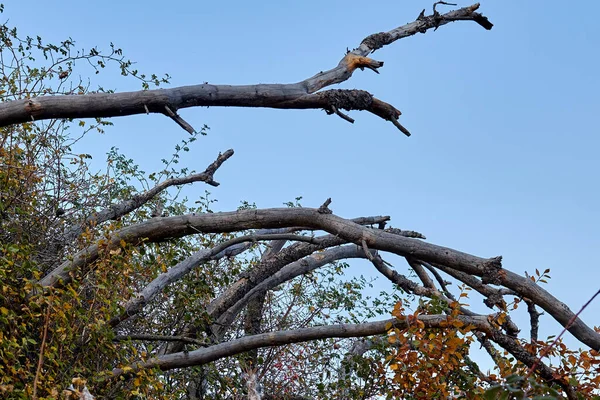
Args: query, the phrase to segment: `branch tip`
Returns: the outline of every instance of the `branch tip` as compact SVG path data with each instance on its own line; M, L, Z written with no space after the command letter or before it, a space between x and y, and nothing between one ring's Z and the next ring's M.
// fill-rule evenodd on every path
M399 123L397 119L391 118L390 120L394 126L395 126L403 133L408 137L412 136L411 135L411 133L404 127Z

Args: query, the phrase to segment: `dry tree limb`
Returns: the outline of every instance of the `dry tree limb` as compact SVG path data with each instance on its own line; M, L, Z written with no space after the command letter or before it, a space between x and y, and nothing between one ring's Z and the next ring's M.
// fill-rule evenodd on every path
M138 341L153 341L176 342L180 342L198 345L199 346L207 346L208 344L201 340L193 338L182 336L169 336L165 335L145 334L129 334L125 335L116 335L112 340L116 342L123 341L133 340Z
M237 244L248 242L254 242L268 240L290 240L314 244L318 243L318 239L311 237L286 233L276 234L257 234L241 236L222 243L210 249L202 249L191 256L180 262L165 272L159 275L132 299L127 302L122 313L117 317L113 318L109 323L111 326L115 326L126 319L138 313L146 304L163 291L166 286L180 279L193 269L202 263L216 259L219 255L224 258L225 254L225 250Z
M127 371L119 368L114 369L112 376L114 378L143 369L154 368L165 370L201 365L226 357L255 349L329 338L365 337L384 333L393 328L404 328L408 326L408 320L389 319L387 320L357 324L347 324L318 326L287 331L271 332L245 337L188 352L175 353L157 357L147 361L134 364ZM454 317L466 325L472 325L477 330L488 332L493 328L488 320L488 316L473 317L459 316ZM425 328L438 328L447 324L447 315L422 315L417 318L424 323Z
M493 278L493 284L501 285L533 301L564 326L570 325L569 330L578 340L596 350L600 350L600 335L578 318L567 306L541 287L528 279L501 267L501 258L497 257L486 259L448 248L427 243L417 239L408 238L381 230L368 228L332 214L324 214L313 208L279 208L277 209L257 209L228 212L184 215L153 219L118 230L101 242L92 245L75 254L71 260L66 261L43 278L38 283L43 286L54 286L72 279L70 271L84 267L97 259L103 250L120 246L122 242L140 245L144 241L152 242L201 233L214 233L231 232L252 229L264 229L305 226L326 231L337 236L344 241L361 245L363 240L373 249L397 254L404 257L411 257L434 265L438 264L468 274L489 279Z
M188 132L193 133L195 129L176 113L182 108L205 106L261 107L285 109L323 109L352 123L353 119L339 110L365 110L391 122L406 135L411 133L398 122L401 112L393 106L376 98L368 92L353 90L329 90L318 92L326 87L348 80L356 69L368 69L378 73L384 63L367 57L372 52L397 40L433 29L454 21L474 21L489 30L493 26L487 19L476 11L479 7L479 3L440 15L436 10L432 16L421 15L416 21L391 30L370 35L363 40L358 48L348 52L334 68L319 73L298 83L282 84L235 85L221 85L203 84L164 89L116 93L101 93L67 96L43 96L0 103L0 127L21 123L49 119L72 118L101 118L153 113L166 115Z

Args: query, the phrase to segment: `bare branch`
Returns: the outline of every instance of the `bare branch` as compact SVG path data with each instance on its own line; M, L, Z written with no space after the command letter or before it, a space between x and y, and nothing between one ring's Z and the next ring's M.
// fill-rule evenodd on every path
M501 309L506 309L506 303L502 297L506 295L516 295L515 291L504 289L497 289L485 284L478 278L446 266L441 264L432 263L434 267L442 271L464 283L478 292L485 297L484 302L490 309L497 305Z
M279 228L289 226L305 226L326 231L339 237L344 241L359 244L365 239L371 247L377 250L386 251L443 266L487 279L493 279L492 283L504 286L530 299L556 319L561 325L566 326L574 318L569 330L579 340L594 349L600 349L600 335L578 318L568 307L538 285L526 278L502 268L500 257L485 259L447 248L393 234L377 229L370 229L334 215L319 213L317 209L305 208L284 208L282 209L244 210L233 212L192 214L154 219L126 227L113 233L107 240L88 247L74 255L73 259L64 263L38 282L41 286L53 286L71 279L70 271L81 268L97 259L102 249L121 246L121 239L127 243L141 243L143 239L150 242L199 233L218 233L260 228Z
M315 93L326 87L348 80L356 69L369 69L376 72L385 63L366 57L372 52L399 39L442 26L452 21L467 20L475 21L487 29L493 27L485 17L475 12L480 4L476 4L441 15L436 11L432 16L421 16L416 21L389 31L370 35L362 41L359 47L350 52L333 68L297 83L287 84L265 84L240 86L203 84L166 89L119 93L98 93L75 96L46 96L0 103L0 127L31 121L57 118L91 118L124 116L145 113L157 113L169 116L188 132L193 133L194 129L177 114L177 110L188 107L213 106L263 107L291 109L322 109L329 110L347 120L352 119L338 110L365 110L391 122L406 135L411 135L397 120L401 114L395 107L376 98L367 92L351 90L331 90Z
M249 271L242 274L237 281L232 284L207 306L207 314L218 321L211 327L202 327L211 333L218 338L227 328L236 316L251 297L246 297L247 293L264 282L274 277L286 277L278 273L295 262L320 250L327 248L341 245L347 242L333 235L326 235L318 238L320 245L314 245L299 243L294 244L282 250L276 248L264 254L260 263ZM352 222L361 225L368 225L379 224L390 219L389 216L378 216L376 217L363 217L352 219ZM195 336L198 332L198 326L186 325L182 331L188 336ZM165 354L176 351L177 346L165 350ZM313 229L308 227L290 229L301 230ZM281 241L277 246L284 246ZM229 310L226 316L222 315ZM307 260L309 267L311 262Z
M527 305L527 310L530 316L530 340L533 345L538 339L539 322L539 318L542 313L538 312L534 303L527 299L524 299Z
M286 331L272 332L249 336L204 348L184 353L177 353L160 356L144 362L137 363L131 366L131 370L126 371L119 368L114 369L111 377L115 378L130 372L134 372L142 369L155 368L166 370L201 365L223 358L260 348L278 346L294 343L331 338L362 337L386 333L390 328L406 328L409 324L408 320L389 319L381 321L358 324L344 324L312 327ZM477 330L489 332L492 328L486 316L476 317L458 316L457 319L466 325L472 325ZM447 315L423 315L418 317L419 321L423 322L425 328L439 328L447 324Z
M230 149L218 155L217 159L206 168L204 172L189 175L185 177L168 179L158 184L148 191L135 195L130 199L111 206L88 217L82 224L72 226L67 229L63 239L66 243L75 240L83 231L87 226L99 224L109 220L114 220L127 214L134 210L139 208L169 187L187 184L200 181L205 182L212 186L219 186L218 182L214 181L214 174L220 168L222 164L234 154L234 150Z
M430 298L440 297L441 293L434 288L424 287L409 279L405 276L399 273L393 269L387 266L385 262L379 255L374 255L370 260L377 270L390 281L408 293L409 293Z
M410 258L406 258L406 260L410 266L415 272L425 287L428 288L435 289L435 285L423 267L419 262L414 260Z
M300 260L291 263L285 266L275 273L271 275L250 290L240 299L219 316L217 322L213 331L217 337L221 336L224 329L230 325L234 319L248 302L257 294L273 288L296 277L306 274L314 270L337 260L353 258L361 258L365 257L364 252L355 245L346 245L348 246L337 247L313 254Z
M124 320L136 314L150 301L168 285L180 279L193 269L203 262L216 259L215 255L225 256L225 250L234 245L246 242L253 242L267 240L291 240L312 243L318 243L318 239L311 237L302 236L286 233L281 234L258 234L242 236L227 241L209 249L204 249L199 251L158 276L139 293L132 299L128 301L121 315L112 319L109 323L111 326L115 326Z
M339 111L335 105L332 105L331 107L331 111L327 110L327 113L330 114L334 113L340 117L341 118L351 123L354 123L355 121L354 119L343 113Z
M188 343L193 344L200 346L207 346L207 343L197 339L183 336L171 336L148 334L129 334L127 335L118 335L113 338L113 341L126 341L130 340L149 341L160 341L171 342L171 341Z
M165 105L165 109L168 116L172 119L180 126L189 133L192 134L196 133L195 129L180 116L176 113L171 110L168 105Z
M430 271L435 278L439 285L443 293L444 293L450 298L454 300L454 298L451 292L447 289L447 285L451 284L451 282L445 281L439 273L434 267L427 263L422 263L423 267Z

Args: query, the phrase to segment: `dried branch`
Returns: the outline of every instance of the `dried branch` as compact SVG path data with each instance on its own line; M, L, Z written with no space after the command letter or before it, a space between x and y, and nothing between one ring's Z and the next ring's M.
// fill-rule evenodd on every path
M407 257L406 260L410 266L415 272L425 287L428 288L434 289L436 288L434 283L429 276L421 264L413 259Z
M447 297L448 297L454 300L454 297L450 291L448 290L447 285L451 284L451 282L445 281L439 273L434 267L427 263L423 263L422 265L428 270L429 270L434 277L438 283L443 293L445 293Z
M283 249L276 250L275 255L272 251L265 254L260 263L250 270L240 276L238 280L231 285L207 306L207 315L218 321L210 327L202 327L217 338L223 333L250 298L245 296L254 288L273 277L282 277L278 272L293 263L318 251L328 248L345 244L344 240L332 235L326 235L318 238L320 245L313 245L302 243L297 243ZM354 223L361 225L368 225L377 224L389 220L389 216L378 216L376 217L361 217L350 220ZM188 324L181 330L187 336L194 336L198 334L199 327L194 324ZM163 351L165 355L175 351L177 345ZM313 229L304 226L301 230ZM283 246L283 243L278 243L277 246ZM222 315L229 310L226 316Z
M291 240L316 244L319 240L313 237L302 236L286 233L280 234L258 234L241 236L222 243L212 248L200 250L191 256L180 262L173 267L158 276L139 293L125 305L124 310L119 316L112 319L109 323L113 327L128 318L138 313L150 301L163 291L166 286L180 279L188 273L194 268L204 262L216 259L217 255L225 256L225 250L234 245L246 242L254 242L268 240Z
M144 369L155 368L166 370L201 365L223 358L260 348L278 346L294 343L331 338L362 337L386 333L391 328L406 328L409 324L408 320L389 319L381 321L358 324L346 324L321 326L285 331L272 332L249 336L214 345L209 347L183 353L175 353L157 357L147 361L133 364L130 371L119 368L113 370L112 379ZM458 316L457 319L466 325L472 325L477 330L488 332L492 329L487 316L477 317ZM447 315L422 315L417 318L424 324L425 328L439 328L447 324Z
M399 273L393 269L387 266L385 262L379 255L374 255L370 260L377 270L390 281L406 292L420 296L424 296L430 298L438 297L442 294L434 288L424 287L409 279L405 276Z
M130 340L149 341L179 342L194 344L203 347L207 346L207 342L193 338L182 336L168 336L164 335L144 334L129 334L127 335L118 335L113 338L113 341L126 341Z
M569 330L577 339L594 349L600 349L600 335L578 318L567 306L535 283L524 277L502 268L500 258L485 259L443 247L376 229L367 228L332 214L322 214L317 209L305 208L284 208L282 209L244 210L233 212L192 214L154 219L126 227L115 232L102 242L90 246L74 255L73 259L65 262L38 282L43 286L54 286L60 282L72 279L69 272L83 267L96 260L103 249L108 249L120 246L122 242L138 244L146 241L150 242L200 233L219 233L261 228L265 229L298 226L305 226L326 231L337 236L344 241L361 245L362 240L366 240L371 248L382 251L388 251L404 257L408 256L419 260L483 278L492 276L495 284L504 286L533 301L565 327L574 318Z
M361 258L365 257L363 250L354 245L349 245L332 248L306 257L288 264L275 273L271 275L250 290L240 299L219 316L214 328L213 332L217 337L221 337L227 327L232 323L234 319L248 302L257 294L274 288L283 283L305 274L337 260L355 258Z
M441 15L436 11L432 16L420 16L416 21L386 32L376 33L365 38L357 48L346 54L336 67L319 73L298 83L286 84L266 84L237 86L204 84L165 89L117 93L98 93L75 96L44 96L0 103L0 127L31 121L57 118L90 118L123 116L146 113L157 113L166 115L191 134L195 130L177 114L177 110L189 107L212 106L261 107L290 109L324 109L349 121L353 120L338 110L365 110L391 122L406 135L411 135L397 120L401 114L395 107L374 97L368 92L353 90L329 90L315 93L326 87L348 80L356 69L369 69L375 72L385 63L366 57L372 52L399 39L442 26L452 21L469 20L475 21L487 29L493 27L486 18L475 12L480 4L476 4Z
M475 290L485 297L484 302L490 309L497 305L501 309L506 309L506 303L503 298L503 296L510 295L516 295L516 292L512 290L502 289L497 289L482 283L482 281L476 277L441 264L432 263L434 267L444 272L467 285Z
M538 312L535 304L528 299L524 299L527 305L527 310L530 316L530 341L533 345L538 340L539 318L543 313Z
M86 227L99 224L109 220L115 220L141 207L163 191L172 186L178 186L201 181L213 186L219 186L218 182L214 181L214 174L220 168L222 164L234 154L234 150L230 149L218 155L217 159L208 166L204 172L189 175L185 177L168 179L158 184L149 190L134 196L130 199L111 206L88 217L82 224L74 225L67 229L62 239L65 243L73 241L79 237Z
M196 133L195 129L180 116L176 113L170 109L168 105L165 105L165 109L168 116L172 119L180 126L189 133L192 134ZM144 109L147 110L147 108Z

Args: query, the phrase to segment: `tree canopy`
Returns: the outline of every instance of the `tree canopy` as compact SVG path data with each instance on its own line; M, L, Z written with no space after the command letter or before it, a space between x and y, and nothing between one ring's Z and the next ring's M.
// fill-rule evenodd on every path
M260 208L245 200L237 210L216 213L209 191L192 201L185 197L183 186L201 183L217 187L219 170L235 153L232 149L222 151L200 173L178 163L182 153L191 152L209 128L194 126L181 117L179 109L202 106L324 110L329 115L354 123L347 111L369 111L410 137L410 131L400 123L401 111L365 90L328 88L350 79L357 70L377 73L385 64L370 57L374 51L410 36L437 30L453 22L478 24L483 32L494 27L476 4L442 13L438 8L449 3L436 2L430 15L424 11L411 23L368 35L332 68L292 84L220 85L206 83L163 89L171 77L140 73L119 48L80 50L71 38L53 45L36 36L25 36L7 23L0 26L0 272L0 392L4 398L220 398L224 399L395 398L419 399L442 398L591 398L599 394L600 330L585 323L576 312L543 287L551 271L538 269L522 276L504 265L501 256L486 258L430 243L421 232L393 227L388 215L337 216L332 198L306 208L298 197L281 208ZM90 165L91 154L73 152L81 138L111 129L111 117L160 113L188 132L160 170L148 173L116 148L107 154L106 169L96 173ZM140 91L117 92L97 86L84 73L91 67L93 71L112 70L141 82ZM364 294L372 280L347 274L350 261L364 259L395 288L372 299ZM584 348L570 349L561 337L539 338L540 314L545 313L577 339ZM480 346L494 364L493 371L484 371L471 353ZM530 326L517 326L510 313L524 307L530 315ZM488 314L473 312L466 299L483 297ZM406 264L410 272L405 276L391 257Z

